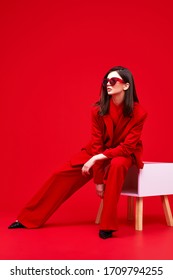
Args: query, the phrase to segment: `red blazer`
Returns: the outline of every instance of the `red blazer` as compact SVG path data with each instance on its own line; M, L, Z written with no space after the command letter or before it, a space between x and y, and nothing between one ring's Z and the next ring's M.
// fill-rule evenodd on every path
M142 155L142 146L141 135L144 122L147 116L147 114L138 102L134 104L134 109L130 117L124 117L123 114L120 117L114 131L114 125L112 119L109 114L102 116L98 115L99 107L95 106L92 110L92 133L91 142L82 149L81 153L73 157L71 161L72 165L84 164L90 157L97 154L102 153L110 159L116 157L120 156L127 157L133 155L138 168L143 168ZM94 177L94 181L96 184L103 183L104 173L104 161L99 161L93 166Z

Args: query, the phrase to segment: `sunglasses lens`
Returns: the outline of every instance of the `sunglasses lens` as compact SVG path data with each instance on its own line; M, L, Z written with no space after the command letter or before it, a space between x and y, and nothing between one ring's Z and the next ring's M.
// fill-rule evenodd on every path
M114 86L116 84L117 80L115 78L111 78L109 81L111 86Z
M114 86L116 84L117 80L116 78L112 78L108 79L104 79L103 82L103 86L106 87L108 82L109 82L111 86Z

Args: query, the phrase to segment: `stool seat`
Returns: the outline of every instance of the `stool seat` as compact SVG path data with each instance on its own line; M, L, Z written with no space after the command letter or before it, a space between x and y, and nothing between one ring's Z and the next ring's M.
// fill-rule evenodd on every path
M143 197L157 196L161 196L161 199L166 220L168 226L173 226L173 219L171 210L168 198L168 194L169 195L173 194L173 163L155 162L144 162L144 168L140 171L135 164L131 167L130 167L127 173L122 190L121 194L128 196L128 219L133 221L134 215L134 198L136 198L135 219L135 230L143 230ZM101 201L96 220L97 225L100 221L103 205L103 198Z

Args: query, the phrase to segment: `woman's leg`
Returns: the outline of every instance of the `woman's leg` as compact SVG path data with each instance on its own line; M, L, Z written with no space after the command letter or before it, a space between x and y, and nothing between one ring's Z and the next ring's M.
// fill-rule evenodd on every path
M73 167L71 166L70 162L66 164L53 175L43 186L35 195L21 212L18 216L18 221L22 224L27 228L35 228L39 227L44 224L47 220L64 201L69 198L72 194L89 181L92 177L92 175L86 177L82 175L81 169L82 165L80 165Z
M132 158L130 157L127 158L123 157L117 157L113 159L112 158L108 171L108 175L107 175L105 191L103 201L103 208L100 226L101 231L102 230L117 230L118 226L117 215L117 206L120 195L125 178L127 172L129 168L132 164Z

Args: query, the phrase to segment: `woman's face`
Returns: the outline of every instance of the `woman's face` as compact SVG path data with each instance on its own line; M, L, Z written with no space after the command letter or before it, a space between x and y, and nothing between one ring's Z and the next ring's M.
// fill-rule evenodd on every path
M128 83L124 83L121 77L118 73L117 71L112 71L114 72L110 72L107 77L108 81L106 86L108 95L116 95L121 93L125 93L124 92L129 86L129 84ZM109 79L111 79L112 78L118 78L122 80L120 81L116 81L115 85L111 85L109 81Z

